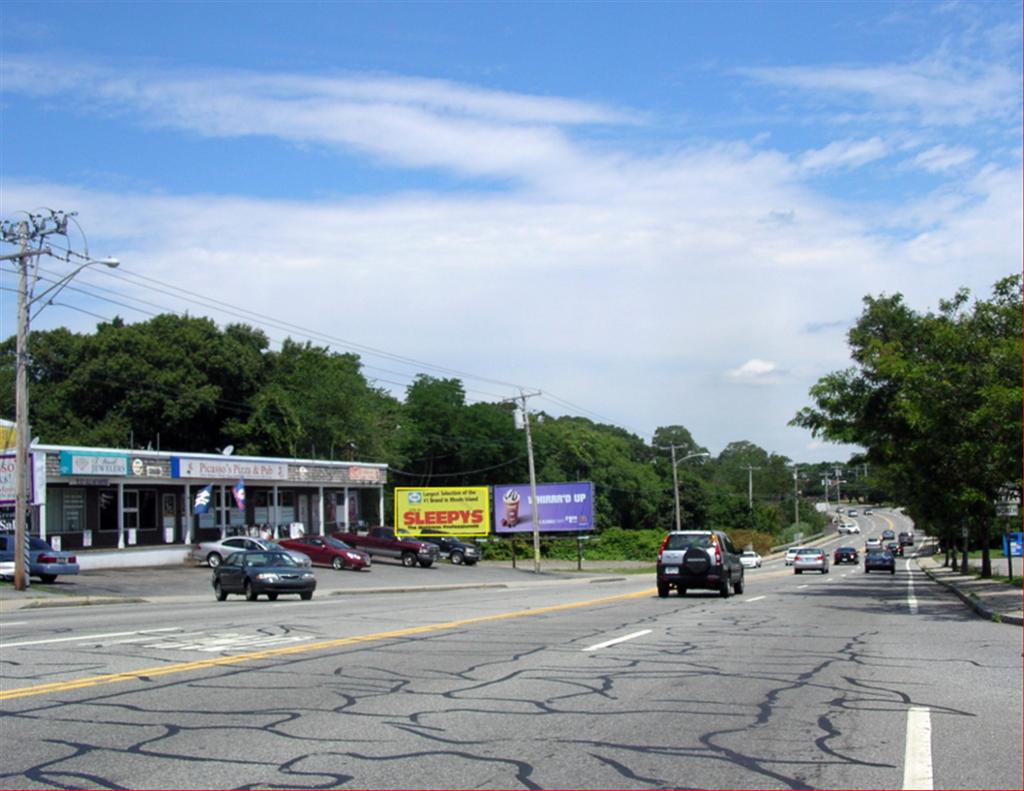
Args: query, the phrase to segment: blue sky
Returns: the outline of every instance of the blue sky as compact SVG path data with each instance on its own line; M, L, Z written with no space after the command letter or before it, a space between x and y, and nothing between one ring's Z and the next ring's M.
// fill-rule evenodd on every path
M35 322L89 331L100 316L140 321L164 308L263 326L275 342L290 334L362 354L368 376L399 394L415 374L458 372L475 401L513 395L517 386L544 391L534 407L614 423L648 438L657 426L681 423L716 454L730 441L748 440L799 461L844 458L851 449L825 445L787 424L820 376L849 364L845 336L867 294L901 292L920 311L964 286L983 298L998 278L1021 270L1021 6L1017 3L301 3L8 3L0 5L0 216L44 206L79 212L71 246L124 261L118 272L88 272ZM0 295L0 335L14 333L13 276L5 264Z

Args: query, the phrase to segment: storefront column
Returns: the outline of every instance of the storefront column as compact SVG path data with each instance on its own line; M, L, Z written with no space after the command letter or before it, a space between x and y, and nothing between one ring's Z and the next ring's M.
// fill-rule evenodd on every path
M324 522L325 517L324 500L324 489L321 485L318 489L318 498L317 513L318 529L317 531L319 535L326 535L326 530Z
M220 498L219 505L216 510L220 527L221 540L227 537L227 509L225 508L226 502L226 487L222 484L220 487Z
M274 483L272 490L272 524L273 538L276 540L279 536L278 527L279 529L279 516L278 493L278 486Z
M46 527L46 506L45 501L38 506L37 505L39 536L45 541L47 536Z
M185 538L185 543L189 544L193 544L193 531L194 519L191 495L191 488L190 484L185 484L185 499L183 515L186 521Z
M350 491L347 485L344 489L344 518L345 532L351 532L350 523Z
M379 488L379 493L378 517L378 521L383 527L384 519L384 492L383 488Z
M118 502L117 512L118 549L125 549L124 524L123 497L124 491L124 484L118 481L117 488L117 504Z

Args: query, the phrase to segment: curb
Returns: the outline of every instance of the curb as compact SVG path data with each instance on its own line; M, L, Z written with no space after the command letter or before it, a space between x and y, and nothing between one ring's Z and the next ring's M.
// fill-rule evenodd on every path
M918 568L922 571L933 581L956 594L966 604L979 615L988 620L1018 626L1024 626L1024 618L1016 615L1000 613L987 607L980 601L964 593L954 585L940 578L929 569L925 567L915 558Z

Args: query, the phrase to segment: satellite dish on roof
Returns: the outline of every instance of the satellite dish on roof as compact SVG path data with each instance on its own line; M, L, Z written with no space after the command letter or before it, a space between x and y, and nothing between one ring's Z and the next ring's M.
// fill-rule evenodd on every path
M230 444L221 450L222 455L228 456L234 453L234 446Z

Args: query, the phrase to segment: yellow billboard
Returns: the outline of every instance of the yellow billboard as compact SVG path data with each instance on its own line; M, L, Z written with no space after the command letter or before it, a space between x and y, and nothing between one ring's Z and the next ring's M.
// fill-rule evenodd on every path
M395 528L397 533L411 536L426 535L449 535L459 537L486 537L490 530L490 501L488 487L396 487L394 491Z

